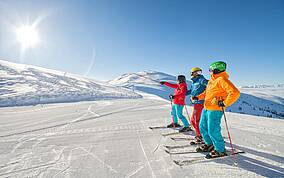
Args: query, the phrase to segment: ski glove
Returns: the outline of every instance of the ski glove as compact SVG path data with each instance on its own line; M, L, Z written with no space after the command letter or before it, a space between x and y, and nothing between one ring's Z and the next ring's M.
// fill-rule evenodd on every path
M225 107L224 102L222 101L218 101L218 106L221 107Z
M194 96L190 98L193 100L198 100L198 97Z
M163 81L161 81L160 84L163 85L166 83Z
M170 99L174 99L175 96L173 95L169 95Z

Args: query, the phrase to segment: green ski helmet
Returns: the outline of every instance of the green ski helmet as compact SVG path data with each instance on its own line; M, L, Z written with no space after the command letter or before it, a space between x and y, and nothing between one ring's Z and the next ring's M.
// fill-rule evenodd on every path
M213 74L217 74L222 72L226 70L226 66L227 66L225 62L221 61L217 61L217 62L212 63L209 68L210 73L212 70Z

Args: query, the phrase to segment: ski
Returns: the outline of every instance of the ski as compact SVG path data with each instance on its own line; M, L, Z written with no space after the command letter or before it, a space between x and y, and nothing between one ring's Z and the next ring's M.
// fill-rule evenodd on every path
M162 132L162 136L166 137L167 136L176 135L181 134L190 133L193 131L183 132L175 131L177 132L163 133Z
M174 152L166 149L165 152L171 155L185 154L197 153L201 153L200 152L196 152L195 150L186 151L182 152Z
M215 158L207 159L203 156L201 157L197 157L192 159L184 160L173 160L173 162L179 166L186 166L198 163L210 162L211 161L217 160L224 159L228 157L230 157L237 154L241 154L246 152L243 152L245 151L239 150L234 152L234 154L230 151L230 153L228 150L227 154L228 154L227 156L219 157Z
M165 145L164 147L168 149L172 149L183 148L190 147L193 145L187 144L185 145L171 145L173 146L169 145Z
M181 128L179 127L174 127L160 126L149 126L151 127L147 127L152 130L159 129L172 129L177 130Z
M166 129L168 127L164 126L153 126L151 127L148 128L152 130L155 129Z
M192 140L193 141L196 139L193 137L173 137L169 138L172 139L174 141L182 141L186 140L191 141ZM225 139L226 139L226 137L222 137Z
M195 153L199 153L201 152L196 152L196 150L182 151L183 152L179 151L175 151L165 150L165 152L171 155L175 155L188 154Z
M181 147L177 147L173 148L167 150L166 153L173 155L180 155L184 154L199 153L209 153L207 152L197 152L195 149L191 150L187 150L187 151L182 148L192 147L197 148L193 146L196 146L194 145L185 145ZM226 152L229 154L232 152L229 150ZM236 150L237 153L239 150ZM181 148L181 150L178 149ZM171 151L174 150L176 151Z
M205 144L205 142L204 141L198 142L194 140L195 141L191 141L190 144L191 145L196 145Z
M196 138L184 137L171 137L172 140L177 141L179 141L190 140L188 141L193 140Z

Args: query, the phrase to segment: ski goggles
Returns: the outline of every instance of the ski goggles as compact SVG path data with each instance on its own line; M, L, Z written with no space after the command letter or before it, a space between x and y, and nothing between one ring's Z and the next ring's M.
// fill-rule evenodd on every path
M202 71L193 71L195 72L191 72L191 76L197 75L201 75L202 73Z

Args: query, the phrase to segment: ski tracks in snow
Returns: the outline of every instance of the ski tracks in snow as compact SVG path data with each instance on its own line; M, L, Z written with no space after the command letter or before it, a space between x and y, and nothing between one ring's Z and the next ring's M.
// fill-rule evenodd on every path
M150 163L147 155L143 146L140 135L138 130L137 129L137 134L139 141L140 146L145 158L147 162L147 164L151 172L151 174L152 178L156 178L156 176L151 166L151 163Z
M108 170L112 172L118 174L116 173L120 173L110 165L105 162L102 160L97 156L93 153L82 147L78 147L81 149L94 158L94 159L98 161L106 167L108 168Z

